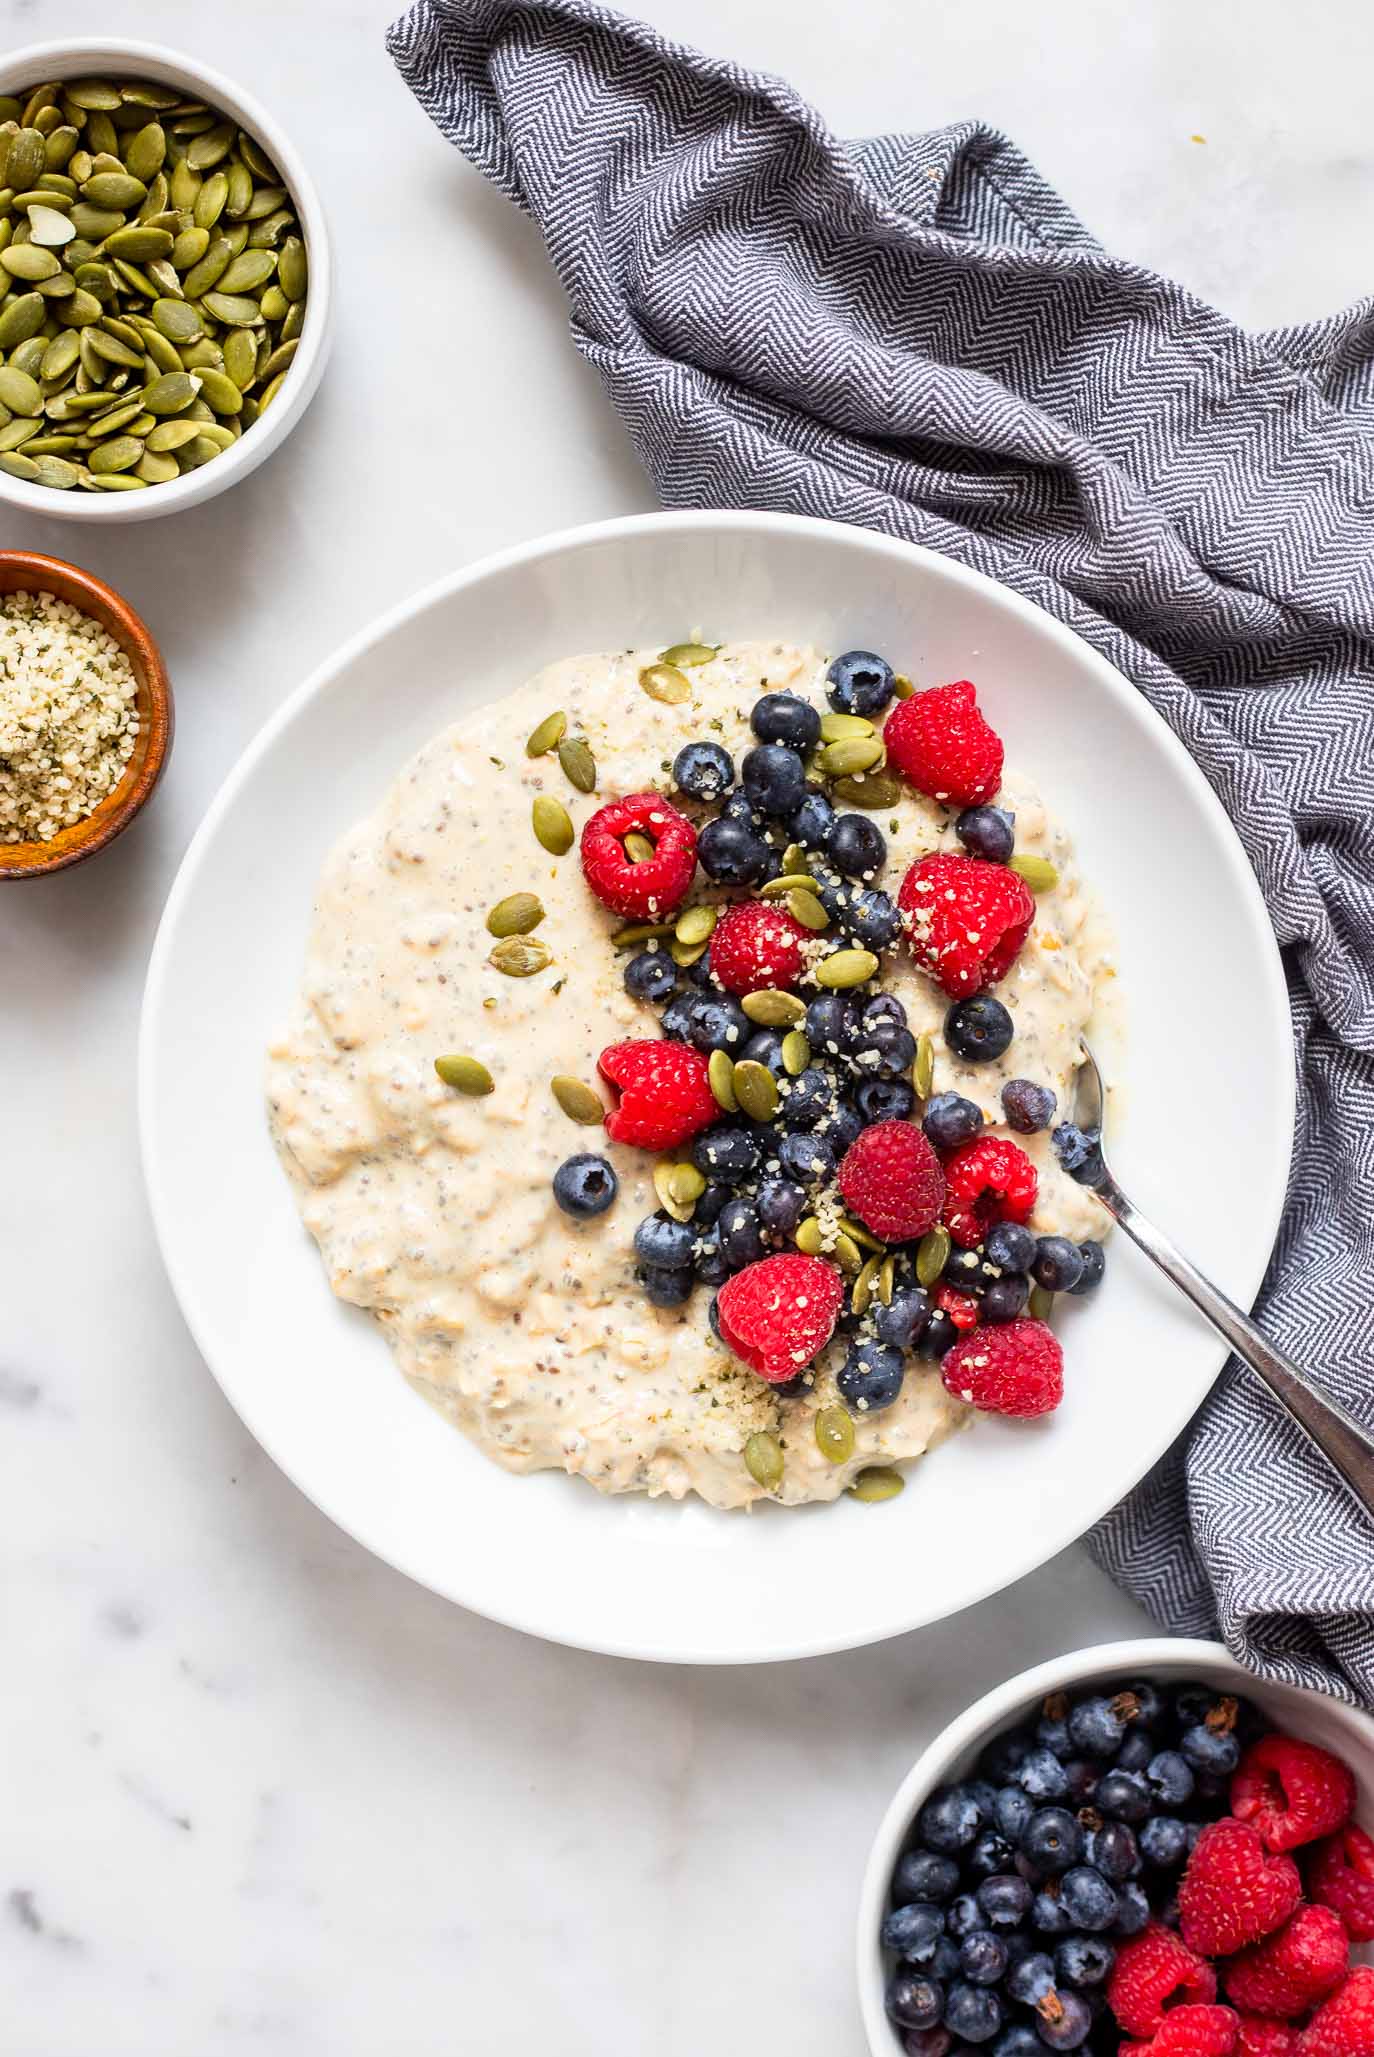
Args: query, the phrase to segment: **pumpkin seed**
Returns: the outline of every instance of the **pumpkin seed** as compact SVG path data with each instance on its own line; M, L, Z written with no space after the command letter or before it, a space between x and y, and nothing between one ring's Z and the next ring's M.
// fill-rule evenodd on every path
M880 1255L886 1255L886 1245L862 1224L847 1215L839 1216L839 1225L861 1249Z
M592 751L583 737L561 739L557 746L558 759L565 775L576 789L584 793L590 793L596 790L597 773L595 760Z
M486 918L486 927L489 933L497 937L523 936L532 932L545 917L545 909L537 896L527 892L520 892L505 897L492 908Z
M143 402L148 411L160 416L178 414L195 399L199 384L199 375L182 371L161 375L144 389Z
M252 330L235 328L225 337L223 349L224 370L228 378L245 394L258 377L256 344ZM278 351L269 356L267 363L272 372L285 367L276 365L274 359L282 354Z
M120 106L122 98L119 88L103 78L89 77L64 82L61 89L63 97L75 107L87 110L109 110Z
M767 882L760 888L760 897L767 899L784 898L794 890L813 887L814 882L808 872L795 872L786 868L778 877Z
M195 169L204 171L220 163L233 145L235 130L232 124L222 121L194 137L187 151L187 162Z
M99 476L86 473L80 479L79 484L98 490L117 492L136 490L147 490L145 482L128 473L118 473Z
M1050 891L1058 884L1059 874L1054 864L1043 858L1029 854L1023 855L1017 854L1010 858L1008 868L1019 875L1035 894ZM0 253L0 262L4 262L4 255Z
M97 322L101 319L104 311L101 301L91 293L78 286L76 293L68 300L63 303L62 318L65 325L70 328L81 328Z
M9 246L0 252L0 267L13 278L33 283L53 277L61 271L59 260L49 251L30 242Z
M674 929L675 940L689 947L708 940L714 931L718 916L715 907L697 905L683 910L677 918Z
M651 840L640 833L632 831L626 834L621 841L627 858L632 865L651 860L655 854L655 847Z
M155 121L147 124L132 135L125 147L124 162L131 177L148 183L160 173L166 160L167 147L166 133L160 124Z
M42 411L43 396L37 381L28 374L11 366L0 367L0 403L12 412L19 415L36 416Z
M738 1112L738 1103L733 1084L734 1063L725 1050L717 1048L711 1052L708 1062L708 1082L718 1105L727 1113Z
M778 989L759 989L742 997L741 1005L748 1018L761 1026L780 1028L793 1028L805 1019L806 1005L794 994Z
M708 941L690 945L684 944L674 936L670 940L668 946L669 953L674 963L683 968L688 968L704 957L709 946Z
M46 319L46 307L42 296L35 292L14 297L0 311L0 350L9 351L19 344L36 335Z
M732 1077L733 1090L738 1106L750 1119L762 1123L770 1121L777 1111L781 1099L777 1083L767 1065L744 1058L734 1065Z
M854 1314L860 1316L867 1312L873 1295L873 1290L882 1259L871 1255L861 1268L851 1290L851 1303Z
M166 483L180 475L180 469L175 457L149 452L145 444L144 454L136 468L136 476L147 484Z
M893 1499L903 1491L905 1482L901 1473L891 1467L869 1467L859 1473L848 1490L856 1499L868 1503L876 1503Z
M855 1435L853 1421L847 1410L843 1406L834 1405L820 1410L815 1417L814 1432L817 1445L824 1457L833 1464L843 1464L849 1460L854 1451Z
M933 1080L934 1040L930 1032L923 1032L918 1038L912 1076L915 1093L921 1101L930 1099Z
M568 1118L582 1125L598 1124L604 1119L606 1108L601 1096L591 1087L571 1076L557 1075L551 1081L551 1091L559 1107Z
M687 700L691 693L690 683L680 670L666 663L658 663L645 668L639 672L639 685L652 699L667 704L679 704Z
M823 1235L820 1223L816 1217L810 1216L802 1220L794 1233L793 1239L798 1250L807 1255L817 1256L821 1254L823 1243Z
M1037 1283L1032 1285L1028 1298L1027 1309L1030 1316L1043 1322L1049 1321L1053 1309L1054 1293Z
M133 468L143 456L144 446L138 438L127 435L117 435L107 441L102 441L90 457L89 468L96 475L124 472Z
M204 309L216 320L228 326L262 326L263 320L258 303L249 297L211 291L201 296Z
M789 1077L796 1077L806 1070L811 1061L811 1048L807 1037L801 1029L792 1029L784 1035L781 1045L781 1056L784 1069Z
M243 161L254 176L271 184L279 183L279 174L274 164L253 137L241 129L238 135L238 149Z
M872 737L875 732L874 724L863 717L846 713L828 712L821 717L820 734L822 742L829 743L847 739Z
M292 338L279 344L277 348L269 353L262 365L261 370L257 375L269 382L273 381L291 365L299 346L299 338Z
M673 1174L681 1168L666 1160L661 1160L655 1165L652 1175L652 1182L661 1207L676 1221L685 1222L690 1219L693 1204L675 1198L672 1187Z
M107 153L113 155L117 148L118 136L108 115L101 111L89 113L84 130L85 139L89 149L97 156Z
M489 961L494 968L509 976L527 978L546 968L552 961L552 954L541 941L518 935L510 935L497 942L490 953Z
M872 978L879 968L879 958L871 952L855 948L844 948L823 959L816 969L815 975L818 983L831 990L845 990L862 985Z
M107 254L135 265L145 260L169 255L175 238L167 230L131 224L105 236L103 247Z
M282 246L278 268L278 282L288 301L295 302L303 300L306 294L308 273L306 249L300 238L292 236L286 239Z
M96 206L125 213L137 207L147 196L147 186L141 179L123 172L111 171L99 171L83 182L80 189L83 199Z
M660 653L661 660L664 664L678 668L695 666L706 663L715 657L719 645L715 647L693 642L686 642L671 646Z
M283 343L296 340L303 331L305 304L302 300L289 304L281 321L280 338ZM264 301L274 289L268 288L263 297ZM275 316L268 317L264 308L264 318L275 320Z
M801 887L790 892L787 897L787 907L793 918L808 930L817 933L828 927L829 917L823 905L812 891Z
M927 1232L918 1245L915 1263L917 1281L923 1287L929 1289L940 1279L951 1250L951 1240L948 1229L941 1225L936 1225Z
M532 802L532 824L535 836L542 847L552 855L562 856L571 849L574 839L574 828L568 812L557 799L541 794Z
M276 268L277 259L274 253L262 250L244 251L233 258L219 281L219 290L226 294L253 293L267 282Z
M12 451L39 434L43 426L42 419L14 417L0 431L0 451Z
M833 797L849 806L871 811L882 811L894 807L902 797L902 787L896 779L879 773L869 773L862 776L845 776L837 779L833 787Z
M560 742L566 731L567 723L566 714L559 709L545 717L535 728L526 741L525 750L528 757L533 758L546 754Z
M860 1248L848 1233L842 1230L836 1233L831 1254L847 1274L856 1274L861 1271L864 1261Z
M200 374L201 396L218 415L236 415L242 408L243 394L224 371L206 367Z
M103 325L83 331L83 338L94 355L108 362L127 368L142 371L144 352L131 348Z
M0 469L10 475L30 483L38 481L38 465L36 460L31 460L23 456L22 452L4 447L0 441Z
M778 1437L770 1431L755 1431L747 1438L744 1448L744 1461L749 1473L765 1491L774 1491L783 1479L785 1466L782 1448Z
M640 923L627 925L612 933L610 940L613 948L621 949L633 946L647 940L671 937L673 933L673 924Z
M5 173L7 185L16 192L32 187L46 168L45 138L40 131L30 126L23 126L11 138Z
M846 777L872 770L881 762L885 753L881 738L874 736L865 738L856 736L829 743L819 752L819 768L826 778Z
M896 1260L890 1253L882 1262L878 1273L876 1290L878 1299L885 1306L890 1306L892 1299L895 1280Z
M895 674L894 679L894 691L897 699L902 700L911 698L915 694L916 689L911 679L904 674Z
M225 211L232 220L245 215L251 203L254 192L253 177L247 166L240 162L231 163L227 176L227 197Z
M211 238L208 229L192 226L182 230L175 236L169 260L179 273L188 271L204 256L210 245Z
M221 237L210 242L202 257L194 263L183 281L183 291L191 301L213 289L232 259L228 243Z

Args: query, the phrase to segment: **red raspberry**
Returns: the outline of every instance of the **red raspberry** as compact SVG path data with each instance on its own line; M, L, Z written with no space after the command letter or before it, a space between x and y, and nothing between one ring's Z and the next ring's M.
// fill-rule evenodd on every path
M1300 2057L1374 2057L1374 1968L1363 1966L1354 1969L1338 1989L1316 2012L1301 2035L1299 2046Z
M1013 965L1033 922L1036 904L1031 890L1016 872L978 858L950 852L937 852L917 860L907 871L897 895L914 961L956 999L966 997L1001 980Z
M721 1337L728 1347L766 1381L775 1384L787 1382L812 1363L830 1339L844 1296L843 1280L838 1268L820 1258L784 1252L748 1265L721 1285L716 1304Z
M1298 2057L1299 2033L1291 2024L1241 2013L1237 2049L1240 2057Z
M979 712L974 684L964 679L918 693L895 706L884 727L883 738L891 763L922 792L938 800L966 806L991 800L1000 785L1003 767L1003 744Z
M1228 1955L1270 1935L1287 1921L1301 1899L1301 1883L1295 1862L1289 1857L1267 1853L1255 1828L1228 1816L1206 1826L1190 1857L1178 1891L1182 1935L1190 1948L1211 1955Z
M1251 1746L1233 1776L1229 1793L1233 1815L1252 1824L1270 1850L1287 1851L1336 1831L1349 1819L1355 1805L1355 1784L1351 1772L1338 1758L1310 1743L1272 1732Z
M723 911L712 936L709 956L712 973L726 989L739 995L764 988L789 988L805 969L805 947L811 933L784 908L773 902L740 902Z
M872 1232L887 1241L906 1241L923 1235L938 1220L945 1195L945 1180L933 1148L921 1129L912 1122L896 1119L877 1123L862 1131L847 1151L838 1169L837 1184L845 1204Z
M587 820L580 837L580 857L587 884L604 905L620 915L638 920L661 920L676 909L688 893L695 872L697 835L692 823L657 792L642 792L608 803ZM655 844L654 856L633 864L625 852L622 839L634 831Z
M1059 1342L1045 1323L1022 1317L1008 1323L982 1327L954 1344L942 1360L942 1379L949 1393L982 1411L1020 1418L1032 1418L1055 1410L1063 1397L1063 1356Z
M954 1327L962 1333L977 1327L980 1317L978 1301L972 1296L961 1293L946 1282L941 1282L934 1290L932 1297L936 1307L948 1316Z
M1252 2013L1292 2021L1333 1991L1348 1969L1348 1940L1339 1915L1327 1908L1301 1904L1282 1930L1234 1957L1224 1971L1227 1998Z
M1361 1942L1374 1941L1374 1841L1353 1822L1309 1852L1307 1871L1308 1893L1313 1900L1338 1912L1352 1941Z
M1152 2038L1163 2024L1166 2009L1172 2002L1208 2005L1216 1999L1216 1976L1211 1966L1189 1949L1175 1932L1154 1921L1137 1936L1120 1943L1107 1990L1108 2003L1118 2022L1131 2036Z
M717 1119L721 1111L709 1085L707 1059L690 1046L667 1040L629 1040L609 1046L598 1059L598 1069L619 1091L618 1103L605 1116L605 1127L611 1140L650 1150L666 1150L677 1146Z
M946 1161L944 1171L946 1192L942 1218L955 1242L970 1249L982 1242L988 1228L998 1221L1026 1222L1035 1206L1039 1179L1033 1162L1019 1146L996 1136L984 1135L958 1147Z
M1237 2045L1238 2023L1236 2014L1226 2006L1194 2004L1175 2007L1166 2014L1156 2035L1150 2041L1122 2044L1120 2056L1147 2057L1230 2057Z

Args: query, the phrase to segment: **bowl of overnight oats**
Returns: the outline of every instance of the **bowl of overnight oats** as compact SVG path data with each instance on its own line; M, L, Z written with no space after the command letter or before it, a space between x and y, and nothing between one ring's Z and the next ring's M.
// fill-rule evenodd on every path
M1217 1351L1106 1238L1107 1216L1073 1174L1094 1141L1074 1124L1084 1034L1110 1052L1112 1145L1170 1192L1163 1123L1221 1123L1254 1214L1211 1219L1216 1266L1252 1292L1274 1231L1291 1128L1291 1068L1272 949L1229 824L1160 722L1109 666L1023 600L925 553L856 531L762 515L648 517L509 553L402 608L301 690L235 774L188 858L153 959L144 1032L145 1151L158 1226L197 1340L256 1434L325 1509L406 1570L499 1618L599 1647L717 1662L842 1646L933 1618L1037 1562L1099 1515L1179 1429L1218 1365ZM1190 982L1224 976L1252 1010L1250 1101L1269 1115L1259 1135L1224 1106L1233 1051L1161 1071ZM172 1021L208 978L223 1093L191 1114ZM206 1240L186 1237L187 1124L223 1174L197 1199ZM270 817L271 857L249 843Z

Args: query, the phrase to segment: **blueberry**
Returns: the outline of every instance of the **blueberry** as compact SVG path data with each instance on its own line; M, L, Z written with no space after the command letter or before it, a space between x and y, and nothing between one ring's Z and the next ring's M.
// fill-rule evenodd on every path
M1116 1768L1125 1771L1144 1771L1156 1753L1157 1747L1155 1739L1136 1720L1127 1732L1117 1756Z
M1085 2043L1092 2029L1093 2015L1088 2002L1078 1993L1070 1988L1058 1993L1058 2005L1051 2019L1037 2018L1037 2032L1042 2042L1054 2051L1072 2051Z
M734 764L728 752L718 743L695 739L681 748L673 760L672 777L678 789L692 798L704 802L718 802L732 785L734 780Z
M633 1241L636 1258L647 1268L674 1270L684 1269L691 1264L697 1232L691 1224L675 1221L662 1211L642 1219L635 1231Z
M1031 1815L1035 1810L1035 1803L1019 1785L1008 1785L998 1791L994 1813L994 1818L1000 1833L1012 1843L1019 1844Z
M761 1258L765 1253L758 1217L751 1203L746 1199L735 1197L728 1201L720 1214L717 1225L721 1254L732 1270L739 1270Z
M881 830L869 815L857 813L846 813L836 817L826 845L827 856L837 871L851 879L874 878L882 869L887 859L887 842Z
M1010 1970L1006 1982L1009 1996L1020 2004L1034 2008L1054 1987L1056 1978L1055 1965L1051 1955L1036 1951L1023 1957Z
M910 1070L916 1055L916 1039L903 1024L885 1014L872 1019L862 1019L855 1036L852 1057L858 1076L897 1079Z
M974 1893L965 1890L952 1901L947 1911L947 1928L950 1936L959 1941L986 1925L983 1915Z
M1193 1771L1187 1760L1178 1751L1163 1751L1152 1758L1146 1769L1147 1781L1162 1803L1171 1807L1185 1806L1193 1796L1195 1781Z
M1038 1746L1027 1754L1016 1772L1017 1781L1028 1797L1040 1803L1052 1802L1061 1798L1067 1790L1067 1779L1062 1762L1052 1751L1043 1746Z
M734 995L703 991L692 996L686 1040L705 1055L716 1049L722 1049L737 1057L754 1029Z
M1068 1290L1075 1295L1083 1295L1092 1291L1101 1283L1105 1269L1105 1254L1101 1244L1095 1241L1086 1241L1078 1246L1078 1253L1083 1267L1077 1283Z
M969 1062L989 1061L1001 1056L1013 1039L1014 1027L1011 1016L1001 1003L987 994L979 994L955 1004L947 1013L944 1029L946 1043L954 1053Z
M985 1986L994 1985L1001 1979L1006 1969L1007 1955L1005 1944L989 1930L977 1930L964 1939L960 1949L960 1967L965 1979L974 1984Z
M959 1332L948 1315L938 1310L931 1314L918 1340L918 1350L921 1357L930 1360L938 1360L951 1348L958 1339Z
M1076 1246L1062 1236L1051 1235L1039 1238L1035 1256L1031 1268L1031 1275L1038 1284L1053 1292L1073 1290L1081 1275L1082 1263Z
M995 1269L987 1266L979 1251L955 1247L951 1251L944 1268L943 1277L959 1291L980 1297L996 1279Z
M889 948L901 934L901 919L895 902L884 892L875 888L857 888L846 885L822 883L818 896L830 917L851 943L877 953Z
M1069 1714L1069 1732L1075 1748L1090 1756L1104 1759L1114 1757L1123 1738L1126 1724L1110 1700L1099 1696L1092 1696L1075 1704Z
M1121 1820L1108 1820L1087 1832L1084 1851L1085 1861L1115 1884L1138 1875L1142 1867L1140 1848L1133 1830Z
M871 717L886 707L893 697L895 682L892 669L882 657L870 651L855 649L836 657L828 669L826 696L832 708L837 711Z
M695 1203L692 1219L697 1228L714 1225L731 1194L730 1189L723 1184L717 1185L709 1182Z
M702 827L697 844L697 855L702 868L710 878L724 884L743 885L755 883L764 878L773 854L768 843L745 822L726 813Z
M1060 1902L1073 1928L1091 1932L1099 1932L1110 1928L1117 1919L1119 1907L1118 1896L1109 1881L1093 1867L1079 1864L1066 1871L1060 1881Z
M1194 1772L1220 1777L1229 1777L1239 1763L1240 1747L1237 1738L1229 1730L1210 1727L1204 1722L1185 1730L1180 1739L1180 1751Z
M662 1004L677 990L678 969L665 950L654 949L642 951L630 959L623 973L625 987L633 998L655 1004Z
M929 1851L911 1850L899 1862L894 1876L893 1895L902 1902L914 1900L943 1904L953 1896L959 1884L959 1868L952 1858Z
M1174 1697L1172 1712L1179 1727L1185 1729L1205 1721L1208 1715L1215 1712L1219 1704L1217 1694L1208 1687L1195 1685L1182 1687Z
M1148 1863L1162 1869L1173 1869L1182 1865L1188 1854L1188 1826L1176 1817L1159 1814L1145 1823L1140 1832L1139 1842L1142 1855Z
M969 1788L979 1806L984 1824L989 1825L993 1820L995 1808L997 1788L989 1777L979 1775L969 1781Z
M793 1181L779 1177L767 1177L758 1185L755 1204L759 1220L767 1238L773 1242L790 1238L808 1209L808 1199L804 1188Z
M981 1318L985 1324L999 1325L1017 1319L1025 1309L1029 1293L1029 1282L1020 1274L1006 1274L992 1281L983 1297L981 1305Z
M1137 1723L1150 1728L1156 1727L1163 1723L1167 1710L1164 1693L1150 1681L1134 1681L1125 1689L1136 1706L1135 1719Z
M554 1173L552 1183L555 1200L563 1211L575 1217L588 1218L602 1214L613 1204L618 1192L618 1176L606 1158L590 1153L578 1153L567 1158Z
M781 1171L790 1179L807 1186L826 1182L833 1177L837 1161L834 1148L827 1135L794 1132L783 1134L777 1146L777 1156Z
M874 1301L871 1312L874 1328L879 1341L900 1350L910 1349L928 1316L930 1304L928 1293L917 1287L894 1290L890 1303L885 1306L879 1301Z
M721 1251L718 1224L714 1223L698 1231L694 1256L694 1269L697 1280L703 1284L718 1287L730 1274L730 1267Z
M851 1407L866 1413L881 1411L894 1403L901 1390L905 1368L901 1351L875 1341L861 1341L854 1346L836 1376L836 1385L842 1397Z
M942 1907L931 1903L917 1902L898 1907L890 1912L882 1924L881 1939L883 1946L912 1962L923 1963L930 1956L945 1928L945 1916Z
M793 814L805 798L806 784L804 766L796 751L781 744L759 744L744 755L741 768L743 784L753 806L769 818L777 819Z
M1013 1079L1002 1087L1001 1099L1008 1124L1017 1132L1027 1134L1043 1131L1050 1126L1057 1108L1057 1097L1050 1088L1025 1079Z
M1052 1131L1052 1142L1063 1170L1080 1183L1090 1186L1099 1184L1106 1171L1100 1146L1101 1138L1100 1130L1095 1128L1085 1130L1072 1123L1062 1123Z
M957 816L954 824L955 834L968 852L989 862L1004 864L1010 859L1014 848L1014 815L1003 809L987 805L976 805L965 809Z
M985 1776L995 1785L1004 1785L1010 1782L1034 1744L1035 1739L1027 1729L1012 1729L995 1736L984 1748L979 1761Z
M822 993L808 1002L805 1020L805 1033L813 1051L826 1053L832 1056L846 1054L852 1049L854 1037L858 1027L858 1017L852 1002L842 993Z
M909 1119L915 1107L915 1091L905 1080L871 1077L863 1080L855 1089L854 1096L858 1111L866 1125L884 1121Z
M1032 2025L1019 2021L1006 2029L992 2045L992 2057L1040 2057L1044 2047Z
M987 1828L981 1833L972 1846L965 1861L968 1872L978 1880L1011 1870L1015 1854L1009 1842L995 1828ZM995 1806L995 1794L990 1794L990 1802Z
M1043 1935L1050 1936L1067 1934L1073 1926L1061 1904L1057 1893L1046 1888L1037 1893L1032 1905L1031 1922L1033 1927Z
M788 1075L782 1054L783 1037L778 1031L769 1029L754 1029L744 1044L731 1052L737 1061L744 1059L765 1065L777 1080Z
M979 1134L985 1125L982 1112L973 1102L951 1090L934 1095L927 1103L922 1120L922 1128L933 1147L939 1151L950 1151Z
M815 1130L833 1110L836 1098L835 1082L829 1073L814 1066L810 1066L792 1080L782 1100L778 1118L781 1126L788 1130Z
M825 850L836 816L832 802L818 789L808 789L799 806L786 822L786 830L790 840L799 844L808 851Z
M979 1806L966 1786L954 1785L937 1790L921 1809L917 1825L918 1836L928 1849L945 1854L961 1851L973 1842L983 1824Z
M978 1905L992 1928L1017 1927L1029 1912L1033 1896L1029 1884L1015 1873L989 1875L977 1888Z
M919 2030L933 2028L939 2021L943 2010L944 1996L940 1986L927 1977L900 1969L889 1982L885 1996L885 2007L890 2018L901 2027Z
M660 1018L660 1025L666 1037L682 1042L687 1041L699 994L695 992L679 992L669 1001Z
M692 1142L691 1157L693 1165L709 1180L732 1186L739 1186L757 1171L762 1155L761 1145L753 1133L742 1126L726 1122L717 1124L698 1134Z
M867 1124L856 1106L841 1097L837 1101L834 1111L826 1125L826 1134L834 1149L837 1160L842 1157Z
M1004 1272L1020 1274L1028 1273L1036 1251L1037 1239L1032 1231L1020 1224L1009 1222L998 1222L989 1229L984 1246L988 1261Z
M859 1018L862 1025L870 1026L879 1021L890 1021L903 1028L909 1025L905 1006L895 994L882 992L873 995L862 1003Z
M1091 1803L1102 1768L1099 1763L1087 1759L1071 1758L1066 1761L1065 1768L1069 1783L1069 1798L1074 1806L1081 1807Z
M1136 1882L1128 1881L1118 1888L1118 1914L1113 1933L1121 1938L1140 1934L1151 1920L1150 1901L1143 1889Z
M1021 1849L1037 1868L1046 1873L1060 1873L1077 1863L1082 1851L1082 1829L1072 1813L1057 1805L1036 1810L1027 1824L1021 1839Z
M1115 1962L1115 1952L1112 1946L1099 1936L1072 1936L1060 1943L1055 1953L1055 1968L1059 1982L1074 1987L1091 1987L1103 1984L1110 1975Z
M1095 1804L1100 1812L1116 1820L1134 1824L1142 1822L1150 1815L1153 1803L1151 1791L1143 1775L1137 1771L1122 1770L1118 1766L1103 1774L1096 1789Z
M959 1981L951 1986L946 1997L943 2018L944 2024L952 2033L968 2043L981 2044L991 2040L1002 2028L1004 2020L1003 2010L997 1997L985 1987Z
M808 752L820 740L821 716L811 704L792 693L774 692L764 695L755 703L750 716L750 726L760 742L784 745L797 752Z
M682 1305L690 1298L694 1283L692 1271L644 1266L639 1268L637 1275L651 1304L669 1309Z
M1044 1699L1035 1731L1036 1741L1063 1759L1071 1752L1067 1721L1069 1703L1066 1694L1054 1693ZM1012 1224L997 1224L994 1231L990 1231L985 1246L989 1259L1001 1265L1001 1258L993 1258L993 1237L997 1229L1012 1227ZM1015 1271L1022 1268L1014 1264L1003 1268ZM1032 1235L1029 1239L1033 1255L1034 1239ZM1029 1231L1017 1231L1028 1235Z

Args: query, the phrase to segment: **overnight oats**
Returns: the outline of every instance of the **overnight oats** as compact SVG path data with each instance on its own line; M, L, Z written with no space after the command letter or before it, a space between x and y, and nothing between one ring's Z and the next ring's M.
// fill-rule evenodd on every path
M894 1494L905 1464L978 1410L1023 1417L1050 1413L1062 1395L1062 1351L1049 1319L1055 1294L1091 1292L1102 1280L1104 1212L1065 1170L1093 1146L1069 1121L1082 1033L1114 977L1107 937L1064 833L1004 757L967 681L917 691L875 654L742 642L570 658L433 738L329 857L318 889L302 993L267 1067L272 1133L336 1295L376 1315L407 1378L492 1459L516 1473L562 1467L605 1491L698 1496L720 1508Z

